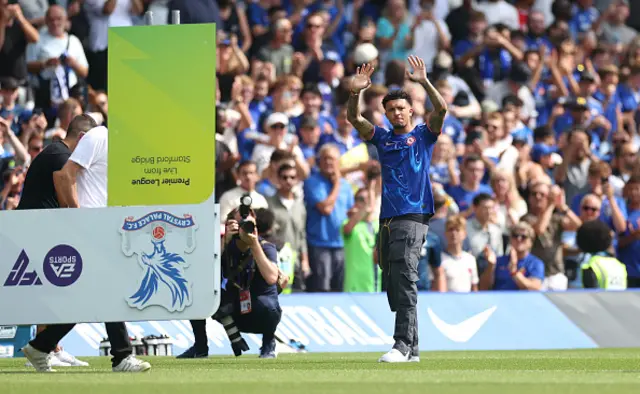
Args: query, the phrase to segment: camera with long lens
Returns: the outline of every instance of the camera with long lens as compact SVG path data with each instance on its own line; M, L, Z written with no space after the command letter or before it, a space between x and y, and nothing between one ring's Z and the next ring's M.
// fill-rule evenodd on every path
M245 194L241 197L240 201L239 214L240 212L241 220L238 226L246 233L250 234L254 233L255 229L255 223L248 219L250 215L251 209L252 199L249 194Z

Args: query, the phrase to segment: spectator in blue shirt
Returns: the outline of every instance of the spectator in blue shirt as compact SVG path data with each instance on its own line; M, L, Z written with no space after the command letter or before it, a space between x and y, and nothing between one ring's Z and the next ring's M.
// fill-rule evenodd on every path
M318 84L314 83L305 84L300 94L300 97L304 107L303 114L292 119L291 121L299 135L300 124L304 116L311 116L317 121L322 133L330 133L338 127L335 120L329 113L322 112L323 102L323 96L319 89Z
M573 16L570 22L569 21L571 31L575 38L580 35L592 29L593 25L598 21L600 14L598 10L593 5L593 0L577 0L577 4L575 4L572 11Z
M624 190L624 195L626 199L629 210L629 214L627 222L627 228L620 236L617 250L618 258L627 268L628 279L627 277L628 288L640 288L640 177L632 176L626 184Z
M341 231L342 224L347 218L347 212L354 204L354 197L351 187L347 181L341 177L339 162L340 151L335 145L327 144L318 153L318 160L319 172L311 174L304 184L304 195L307 214L307 239L309 260L311 274L307 280L307 291L312 292L325 292L334 291L339 292L343 290L344 274L344 246Z
M618 91L617 93L620 100L624 123L628 125L630 124L634 124L634 117L640 103L640 66L634 66L630 68L630 73L625 84L618 85Z
M535 233L533 228L528 223L520 222L513 227L511 231L511 250L509 254L498 257L488 246L485 248L484 255L488 263L488 268L482 273L479 286L481 290L525 290L536 291L541 289L545 271L543 262L538 258L530 253L535 237Z
M493 192L490 186L481 183L483 177L485 173L485 165L483 161L479 156L472 155L465 158L462 165L462 175L461 184L456 186L452 186L444 189L448 195L454 199L459 208L461 213L466 217L470 216L472 212L471 206L474 197L481 193L493 195Z
M532 50L539 51L540 47L543 46L547 55L553 49L553 45L547 36L545 19L543 13L539 11L532 11L528 17L528 30L525 39L527 50Z
M315 171L316 161L316 152L318 148L321 134L317 120L310 116L304 116L301 121L299 131L298 129L299 139L299 146L303 154L304 158L307 162L311 171Z
M577 194L571 202L571 208L578 216L580 213L580 205L583 198L586 194L593 194L602 199L602 204L600 216L600 220L610 226L616 233L620 233L626 230L626 220L627 212L626 205L623 199L614 195L614 189L611 183L611 167L605 162L601 161L591 163L588 170L588 180L589 189L584 193Z
M345 106L339 110L337 117L337 130L334 132L329 134L325 133L321 135L317 148L318 149L329 143L334 144L340 149L340 155L344 154L353 148L361 144L362 142L357 133L347 118L347 108Z
M20 123L21 117L25 111L26 112L24 108L16 103L18 96L18 87L19 89L18 81L11 77L0 78L0 98L2 98L0 106L0 117L9 122L13 131L17 136L21 131Z

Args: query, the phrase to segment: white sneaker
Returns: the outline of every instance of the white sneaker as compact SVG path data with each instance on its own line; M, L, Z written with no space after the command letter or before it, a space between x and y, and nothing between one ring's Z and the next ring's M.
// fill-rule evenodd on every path
M55 352L51 352L51 357L52 355L51 362L51 366L54 367L71 367L72 365L59 359L56 355ZM30 361L24 364L27 367L33 367L33 365Z
M121 361L118 365L112 368L113 372L144 372L149 370L152 366L147 362L143 361L136 358L132 355L131 355Z
M388 353L384 354L378 361L379 362L396 363L405 362L409 362L410 352L407 353L407 355L403 355L399 350L395 349L391 349Z
M414 355L410 356L409 360L407 361L412 362L420 362L420 357L418 356L412 356Z
M54 360L51 361L57 360L63 363L68 365L59 365L61 366L82 367L86 367L90 365L86 362L82 361L78 359L74 356L64 350L60 350L59 352L53 352ZM52 365L55 366L57 365Z
M52 353L48 353L42 352L34 348L28 343L22 350L25 356L33 367L35 368L37 372L56 372L52 367L52 361L53 357Z

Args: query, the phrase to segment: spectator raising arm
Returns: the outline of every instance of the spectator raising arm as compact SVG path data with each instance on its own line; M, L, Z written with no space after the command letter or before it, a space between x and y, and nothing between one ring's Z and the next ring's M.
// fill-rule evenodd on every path
M371 76L374 71L373 65L369 63L357 68L356 75L352 78L350 90L351 90L347 104L347 116L348 120L358 132L361 139L367 141L372 139L374 132L374 126L362 116L359 106L360 102L360 92L371 86Z
M144 12L144 4L143 0L131 0L131 9L130 11L132 15L142 15Z
M488 265L481 275L479 282L479 289L484 291L488 290L492 290L494 285L495 279L495 271L497 262L497 258L495 254L491 249L489 245L486 245L483 252L484 257L488 264Z
M29 165L31 158L27 150L17 137L12 130L9 122L4 119L0 117L0 134L4 135L5 141L7 138L15 153L15 158L26 167Z
M333 211L338 197L340 192L340 183L341 178L340 174L339 169L336 169L336 173L334 173L331 180L332 182L332 187L331 191L329 195L325 200L318 202L315 206L321 214L326 216L330 215Z
M8 14L6 15L10 18L12 17L16 19L23 31L26 39L28 43L34 43L39 41L39 33L24 16L22 12L21 8L19 4L13 4L7 6L4 12ZM4 43L4 37L0 41L0 48ZM0 29L4 32L4 28ZM0 25L1 28L5 26Z

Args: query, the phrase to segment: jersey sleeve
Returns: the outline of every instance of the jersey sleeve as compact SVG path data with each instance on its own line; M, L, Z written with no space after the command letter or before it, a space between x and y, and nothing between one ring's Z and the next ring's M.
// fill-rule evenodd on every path
M74 162L86 169L90 167L95 162L100 151L103 147L105 141L101 137L98 133L87 132L81 139L77 145L76 149L73 152L69 160Z
M435 144L439 136L442 132L442 130L435 132L430 128L428 124L424 124L423 132L425 136L426 141L428 145L429 146Z
M378 126L374 126L374 130L372 138L368 141L366 141L370 143L377 147L381 146L382 143L387 139L390 132L387 130Z

